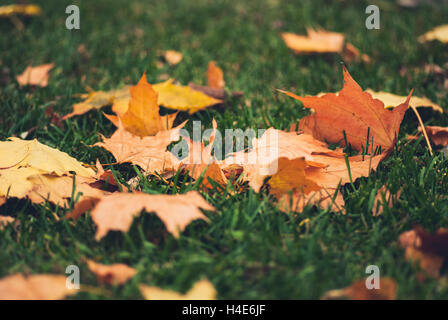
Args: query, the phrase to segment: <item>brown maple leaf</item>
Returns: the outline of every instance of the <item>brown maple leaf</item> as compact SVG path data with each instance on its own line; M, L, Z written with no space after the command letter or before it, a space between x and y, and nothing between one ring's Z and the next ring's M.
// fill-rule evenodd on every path
M337 94L329 93L319 97L301 97L287 91L280 91L302 102L305 107L315 110L313 114L302 119L299 123L299 129L319 140L337 144L345 145L345 139L356 151L361 151L367 142L374 151L379 146L387 154L391 152L396 143L399 130L404 114L407 109L412 92L404 103L390 110L385 108L384 104L379 99L373 99L371 95L363 90L352 78L344 66L343 68L345 84L342 90Z

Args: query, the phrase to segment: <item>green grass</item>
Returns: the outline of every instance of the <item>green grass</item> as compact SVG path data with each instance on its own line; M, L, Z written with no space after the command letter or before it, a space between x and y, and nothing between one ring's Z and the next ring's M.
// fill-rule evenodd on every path
M145 70L150 83L159 82L159 75L168 74L186 85L190 80L203 85L208 61L215 60L224 69L228 90L244 90L244 98L230 100L225 107L208 109L192 116L190 120L201 120L206 128L211 127L211 119L215 117L220 128L267 128L269 124L279 129L286 129L307 113L299 104L274 90L280 88L303 94L337 91L342 87L341 57L335 56L297 56L288 50L278 35L283 31L303 33L308 25L345 33L349 41L374 60L370 65L354 63L346 65L361 87L407 95L415 87L415 95L427 97L443 106L448 104L448 93L436 75L419 71L427 62L443 66L448 60L448 48L440 43L418 44L417 37L433 27L446 23L448 7L405 10L396 6L393 1L306 1L255 0L247 1L187 1L35 0L43 9L45 15L23 21L26 27L20 31L7 19L0 20L0 140L35 128L28 137L64 151L81 161L93 164L97 158L103 163L114 163L113 156L103 149L89 147L99 140L98 132L110 136L114 128L99 110L65 121L62 129L52 125L45 115L45 109L51 106L60 114L69 113L73 104L79 101L73 94L85 92L85 86L106 90L137 82ZM19 233L11 225L0 232L0 277L15 273L64 273L66 265L77 264L81 267L81 283L100 288L77 294L75 298L99 299L104 298L137 299L141 297L137 286L142 283L185 292L196 280L207 278L216 286L220 299L319 299L325 291L343 287L367 275L363 272L368 264L380 265L382 276L392 276L398 283L398 299L448 299L447 282L428 279L421 284L417 280L418 268L405 261L404 254L397 241L399 234L418 223L430 230L448 226L448 160L437 152L432 158L422 140L408 143L405 134L416 134L418 125L415 116L410 113L405 116L396 150L370 177L357 180L354 189L349 185L342 188L348 214L341 215L308 207L302 214L287 215L276 209L267 196L250 191L225 197L216 192L202 195L217 208L217 213L207 213L211 223L193 222L177 240L165 232L162 222L153 215L143 215L135 220L130 231L124 234L112 232L99 242L94 241L95 227L89 215L74 223L61 218L68 210L50 204L36 205L24 200L10 200L0 208L0 214L15 216L20 222ZM83 261L84 257L105 263L125 263L138 269L138 276L122 287L99 286ZM30 64L37 64L56 62L48 88L19 88L14 78ZM395 191L402 187L403 193L397 205L376 218L371 215L371 195L387 181ZM178 66L157 68L158 50L179 49L185 56ZM68 31L65 27L65 6L78 3L81 10L81 31ZM381 7L381 29L369 31L365 27L365 7L373 2ZM162 182L151 179L139 185L147 193L173 193L172 189ZM426 124L448 126L448 117L426 111L422 115ZM136 175L133 167L116 164L113 168L122 182ZM194 189L193 185L183 184L180 192ZM79 53L77 47L85 45L86 53Z

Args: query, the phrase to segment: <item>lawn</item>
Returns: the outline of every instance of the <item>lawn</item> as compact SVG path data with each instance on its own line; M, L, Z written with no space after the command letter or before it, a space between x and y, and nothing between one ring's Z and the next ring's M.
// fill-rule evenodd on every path
M8 19L0 19L0 140L29 131L26 139L37 138L40 142L63 151L85 163L94 164L97 159L106 164L115 163L114 157L104 149L91 146L100 140L99 133L110 137L115 127L101 114L111 109L96 110L64 121L61 128L52 123L44 111L50 108L62 115L69 113L85 89L110 90L126 84L136 84L145 71L150 83L158 83L168 75L184 84L191 82L204 84L208 61L215 60L223 70L228 91L243 91L245 96L231 98L225 105L206 109L185 118L190 120L186 128L191 129L193 120L200 120L205 128L211 128L213 117L221 130L228 128L275 128L285 130L309 113L297 102L275 90L282 89L303 95L338 91L343 87L340 55L296 55L286 47L279 34L284 31L302 33L310 26L344 33L349 41L371 57L372 63L346 63L348 70L362 88L408 95L412 88L416 96L425 96L444 107L448 106L448 92L436 74L423 72L424 64L444 65L448 60L448 47L438 42L422 44L417 41L418 35L447 22L448 6L402 9L393 1L321 0L285 1L277 0L215 1L197 0L133 1L105 0L35 0L43 8L43 15L22 20L22 29ZM328 290L342 288L366 277L365 268L371 264L379 266L382 275L397 280L399 299L448 299L448 284L444 278L418 281L419 268L407 261L398 240L400 234L418 224L432 232L441 227L448 227L448 160L440 151L431 156L423 139L408 141L405 136L418 133L417 117L409 110L400 129L399 141L393 153L367 178L362 178L341 188L346 204L346 215L311 207L298 214L281 212L265 192L257 193L248 188L242 193L201 192L204 198L218 210L206 213L209 222L195 221L177 239L167 233L161 221L154 215L140 215L127 233L111 232L99 242L95 240L96 228L88 214L75 222L63 218L70 208L62 208L50 203L38 205L26 200L9 199L0 209L0 215L14 216L20 223L19 229L9 226L0 231L0 278L15 273L38 274L64 274L68 265L79 265L81 272L81 283L88 287L73 297L80 299L142 299L138 285L145 284L185 292L198 280L206 278L216 287L219 299L319 299ZM123 286L99 285L85 263L86 258L107 264L124 263L137 269L139 274ZM36 65L55 62L48 87L42 88L20 87L14 79L30 64ZM197 184L182 179L177 189L162 180L151 177L140 181L139 188L148 194L164 194L200 190ZM400 200L377 217L371 216L372 196L386 182L395 190L402 189ZM367 31L365 7L373 2L381 8L381 29ZM65 7L75 3L80 7L81 30L66 30ZM106 165L122 183L137 175L136 168L130 165ZM420 113L426 125L448 126L448 116L426 110ZM178 65L160 64L160 52L169 49L180 51L184 57ZM0 0L0 4L10 4L8 0Z

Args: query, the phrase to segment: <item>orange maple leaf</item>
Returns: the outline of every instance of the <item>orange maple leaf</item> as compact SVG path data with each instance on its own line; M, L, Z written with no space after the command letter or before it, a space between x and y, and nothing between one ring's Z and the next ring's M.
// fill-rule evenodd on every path
M366 146L367 138L373 150L380 146L387 154L391 152L397 140L398 133L405 111L407 110L412 91L405 102L390 110L385 108L384 103L377 99L373 99L369 93L363 91L359 85L354 81L344 66L343 69L345 84L343 88L338 94L330 93L316 97L301 97L289 92L278 90L302 102L305 107L315 110L313 114L302 119L299 123L299 129L319 140L337 144L345 145L345 139L356 150L360 151Z

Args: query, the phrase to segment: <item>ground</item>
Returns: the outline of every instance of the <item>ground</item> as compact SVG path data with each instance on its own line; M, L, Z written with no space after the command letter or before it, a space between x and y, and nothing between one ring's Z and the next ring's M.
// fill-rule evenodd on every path
M192 115L191 120L201 120L206 129L215 117L220 128L287 128L308 113L300 104L277 92L278 88L302 94L339 91L342 86L341 57L335 55L297 56L290 51L279 36L282 31L303 33L308 25L344 33L350 42L372 58L372 64L348 63L347 68L361 87L407 95L413 87L416 95L427 97L443 106L448 104L448 95L434 75L422 72L423 65L430 63L444 65L448 60L448 51L442 43L420 44L416 38L433 27L446 23L448 7L408 9L399 8L393 1L283 1L277 0L255 1L181 1L105 0L87 1L35 0L45 12L42 16L24 20L22 31L8 19L0 20L1 39L0 44L0 140L15 136L34 128L27 137L64 151L81 161L93 164L97 158L103 163L114 163L114 158L105 149L90 147L100 139L98 133L109 136L115 129L99 110L64 121L62 129L50 123L44 112L50 106L60 114L69 113L73 104L80 101L74 94L86 92L86 87L105 90L136 83L145 71L151 84L157 82L167 74L185 84L191 81L205 85L205 71L210 60L215 60L224 71L227 89L244 92L244 97L231 99L225 106L206 110ZM432 231L440 227L448 227L448 161L440 152L431 157L423 141L408 142L405 135L417 133L418 124L415 116L408 112L400 131L399 142L393 154L370 177L342 187L347 213L343 215L308 207L300 214L286 214L278 210L267 195L248 190L240 194L201 193L217 209L216 213L207 213L210 222L194 221L177 240L165 232L162 222L153 215L143 215L135 220L129 233L112 233L99 242L94 240L95 228L89 215L74 223L61 217L70 210L49 204L35 205L25 200L9 201L0 208L0 214L15 216L20 222L20 233L11 226L0 232L0 277L15 273L64 273L67 265L76 264L81 268L81 283L89 286L73 298L103 298L140 299L138 284L147 284L184 292L197 280L207 278L215 285L221 299L318 299L328 290L342 288L366 276L365 269L370 264L379 265L382 276L392 277L398 282L398 299L448 299L448 284L443 280L417 281L419 269L406 261L397 240L400 234L418 223ZM83 261L87 258L106 263L125 263L138 269L138 275L122 287L99 286ZM13 78L31 64L37 64L55 62L48 88L20 88ZM403 189L399 203L376 218L371 215L372 195L387 181L394 190ZM81 11L81 29L69 31L65 27L65 7L77 3ZM158 66L159 52L168 49L181 50L185 59L176 66ZM379 5L381 12L381 30L367 30L365 8L373 3ZM155 178L140 184L145 192L158 194L173 193L175 188ZM109 166L123 183L136 175L133 166ZM421 113L425 124L448 126L448 117L428 112ZM184 182L180 187L181 194L198 187Z

